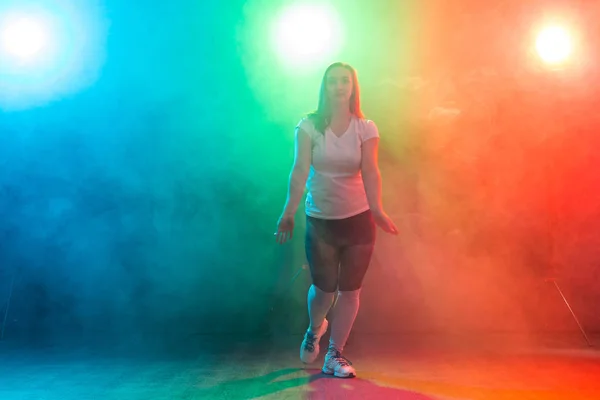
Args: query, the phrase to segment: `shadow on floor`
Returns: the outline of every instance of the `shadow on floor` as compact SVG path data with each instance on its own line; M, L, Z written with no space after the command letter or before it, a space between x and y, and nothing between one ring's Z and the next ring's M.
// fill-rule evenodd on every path
M370 380L359 377L352 379L342 379L329 376L323 374L318 370L311 370L308 387L309 392L305 394L308 400L333 399L387 399L410 400L435 400L432 397L413 391L379 385Z
M380 386L368 380L359 378L349 379L340 379L323 374L317 369L304 369L297 368L278 370L262 376L223 382L211 387L194 389L191 398L229 399L233 400L254 399L276 394L291 389L297 389L293 392L281 393L282 398L291 398L294 394L298 396L293 398L304 398L312 400L339 398L348 399L389 399L412 400L433 400L433 398L416 392ZM285 375L294 375L294 377L285 379Z

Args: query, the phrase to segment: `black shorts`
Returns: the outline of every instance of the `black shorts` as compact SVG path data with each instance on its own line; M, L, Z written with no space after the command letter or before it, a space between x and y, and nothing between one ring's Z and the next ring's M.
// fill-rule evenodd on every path
M307 216L305 248L313 284L325 292L346 291L352 291L360 289L365 275L370 263L374 248L376 233L376 227L370 210L354 216L338 220L327 220Z

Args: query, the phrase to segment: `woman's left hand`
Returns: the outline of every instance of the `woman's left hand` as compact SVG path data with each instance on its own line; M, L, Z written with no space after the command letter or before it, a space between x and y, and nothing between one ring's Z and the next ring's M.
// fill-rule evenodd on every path
M398 230L396 226L389 216L382 210L381 211L373 212L374 221L384 232L396 235L398 234Z

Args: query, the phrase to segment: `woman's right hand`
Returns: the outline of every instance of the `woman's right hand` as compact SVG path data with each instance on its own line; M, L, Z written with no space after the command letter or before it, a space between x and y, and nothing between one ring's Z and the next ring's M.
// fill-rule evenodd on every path
M277 243L282 244L292 239L293 235L294 223L294 215L282 214L278 221L277 226L277 231L274 235L276 236Z

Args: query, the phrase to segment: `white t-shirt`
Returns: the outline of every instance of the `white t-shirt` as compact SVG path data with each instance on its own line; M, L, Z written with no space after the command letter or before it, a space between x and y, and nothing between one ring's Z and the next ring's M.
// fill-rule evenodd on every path
M342 219L357 215L369 209L361 172L362 150L362 143L369 139L379 137L378 129L374 122L356 117L352 117L348 130L342 136L338 137L328 128L322 133L316 130L312 121L307 118L302 119L297 126L307 132L311 138L312 144L312 161L306 187L308 191L305 207L306 214L312 217L324 219Z

